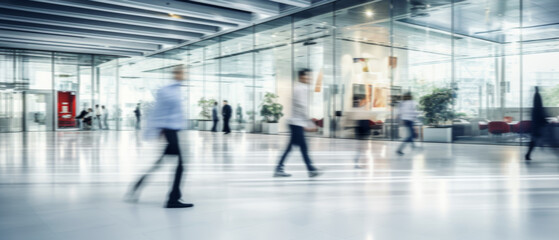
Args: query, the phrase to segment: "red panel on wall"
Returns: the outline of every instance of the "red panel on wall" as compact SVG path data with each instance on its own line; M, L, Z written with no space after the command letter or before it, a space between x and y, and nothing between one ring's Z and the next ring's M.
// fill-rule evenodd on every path
M58 104L57 108L58 126L59 128L76 127L75 114L76 110L75 105L76 98L75 97L75 92L71 92L59 91L58 94Z

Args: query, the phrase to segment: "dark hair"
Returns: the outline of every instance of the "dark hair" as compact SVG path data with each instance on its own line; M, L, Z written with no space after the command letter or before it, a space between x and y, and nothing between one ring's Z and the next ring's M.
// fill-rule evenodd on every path
M96 104L95 107L99 107L99 104Z
M214 105L218 105L218 102L214 102Z
M228 101L227 100L223 100L223 102L228 103Z
M312 70L308 68L303 68L299 70L298 73L298 77L300 77L309 73L313 71Z

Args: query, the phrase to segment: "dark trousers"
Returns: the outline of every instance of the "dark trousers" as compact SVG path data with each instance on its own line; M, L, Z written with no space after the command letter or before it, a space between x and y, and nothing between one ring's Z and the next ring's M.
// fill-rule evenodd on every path
M141 121L141 117L140 116L136 116L136 121L137 119L136 124L135 128L137 129L140 129L141 127L140 128L141 124L140 126Z
M413 127L414 126L414 122L409 120L403 120L403 125L407 128L408 132L408 134L407 138L403 141L398 149L398 151L402 151L405 147L407 143L411 143L413 147L413 140L416 136L415 131Z
M159 168L163 162L164 155L178 155L178 164L176 169L173 183L171 191L169 195L168 202L174 202L178 201L181 197L180 185L183 173L183 161L179 146L179 142L177 132L179 131L168 129L163 129L163 133L168 143L165 149L163 154L156 162L153 167L149 169L147 173L141 177L134 187L135 191L139 189L143 182L148 178L151 173Z
M291 131L291 135L290 140L287 147L278 164L277 169L283 169L285 161L288 155L291 150L293 145L298 145L302 154L305 163L308 171L313 171L317 169L312 165L312 161L308 155L308 150L304 134L304 128L300 126L293 125L289 125Z
M529 144L529 148L527 154L526 152L526 157L530 158L531 154L536 146L539 140L540 140L540 136L536 136L532 135L531 138L531 140Z
M219 121L220 120L213 120L213 126L211 131L216 132L217 130L217 125Z
M227 133L231 132L229 125L230 117L224 117L223 119L224 123L224 127L223 131Z

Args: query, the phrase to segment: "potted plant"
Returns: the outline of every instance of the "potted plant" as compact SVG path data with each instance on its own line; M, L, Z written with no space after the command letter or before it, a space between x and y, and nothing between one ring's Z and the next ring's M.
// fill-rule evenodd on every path
M455 116L452 106L455 102L453 89L448 88L436 88L431 93L420 98L420 107L424 114L424 122L427 126L424 130L423 140L431 142L452 142L452 125L449 123Z
M213 125L212 116L212 109L216 100L214 99L207 99L203 96L198 102L198 106L199 106L201 110L199 114L200 117L198 127L199 130L210 131Z
M279 120L283 115L282 110L283 112L283 106L276 101L280 97L272 92L267 92L264 97L260 110L260 114L263 118L264 122L262 126L262 131L265 133L274 134L278 134L278 124Z

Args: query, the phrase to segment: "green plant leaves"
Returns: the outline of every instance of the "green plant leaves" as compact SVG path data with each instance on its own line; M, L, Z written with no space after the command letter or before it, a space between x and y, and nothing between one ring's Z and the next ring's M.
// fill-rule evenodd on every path
M423 110L425 114L425 124L432 125L439 125L443 122L450 120L452 120L455 116L452 106L455 100L453 96L453 90L449 88L435 88L431 94L425 95L420 98L420 104L421 110Z
M281 104L277 103L277 99L280 97L274 93L268 92L264 94L264 98L261 105L260 115L263 117L266 122L271 123L275 123L279 122L279 120L283 115L282 110L283 112L283 107Z

